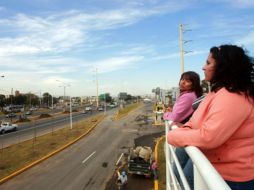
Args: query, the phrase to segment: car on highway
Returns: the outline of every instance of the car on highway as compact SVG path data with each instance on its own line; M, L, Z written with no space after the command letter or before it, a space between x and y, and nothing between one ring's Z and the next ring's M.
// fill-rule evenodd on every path
M116 103L113 103L109 104L110 109L111 108L113 108L117 107L117 104Z
M9 122L2 122L0 128L0 134L3 134L9 131L16 131L18 127L18 125L16 124L12 124Z
M33 111L37 111L37 108L33 107L32 107L28 110Z
M99 107L98 110L99 111L103 111L105 109L103 107Z
M4 116L7 118L15 118L16 116L16 114L14 113L10 113Z
M85 111L92 111L92 108L90 106L86 106L88 107L85 107Z
M32 115L32 110L31 112L30 110L26 112L25 115Z
M86 114L87 112L85 109L81 111L82 114Z

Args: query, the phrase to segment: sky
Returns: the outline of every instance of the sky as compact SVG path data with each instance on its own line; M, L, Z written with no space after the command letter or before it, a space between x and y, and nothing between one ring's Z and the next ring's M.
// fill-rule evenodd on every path
M254 0L248 0L120 0L0 0L0 75L5 77L0 77L0 94L10 94L12 90L18 90L22 93L33 93L38 95L48 92L54 96L63 96L65 85L66 95L79 96L89 96L96 95L96 81L98 81L99 94L107 92L114 96L121 92L127 92L132 95L138 95L151 94L154 88L170 89L172 87L177 87L181 72L180 68L179 25L183 23L184 57L185 71L196 71L203 80L204 77L202 67L205 62L211 47L223 44L234 44L244 47L248 52L250 56L254 56Z

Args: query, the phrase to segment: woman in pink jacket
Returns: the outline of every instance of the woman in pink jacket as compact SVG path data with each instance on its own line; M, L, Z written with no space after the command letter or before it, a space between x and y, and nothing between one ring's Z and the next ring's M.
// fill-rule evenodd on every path
M178 147L195 146L199 148L206 156L232 189L233 190L250 190L254 189L254 63L253 58L249 57L242 48L234 45L223 45L219 47L214 47L210 49L210 53L203 69L205 74L205 80L210 81L212 86L211 91L203 100L188 122L181 127L168 133L168 143Z

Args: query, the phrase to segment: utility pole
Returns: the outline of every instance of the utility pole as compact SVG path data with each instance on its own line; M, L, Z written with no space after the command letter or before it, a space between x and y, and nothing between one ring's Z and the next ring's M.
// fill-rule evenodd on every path
M96 102L97 110L98 110L99 105L99 101L98 92L99 94L98 89L98 70L96 67Z
M182 24L180 24L180 57L181 63L180 61L181 70L181 74L184 73L184 52L183 47L182 32L183 32L182 28Z
M183 25L181 23L180 26L180 60L181 74L184 73L184 54L186 53L193 52L191 51L185 51L183 47L183 42L184 44L191 41L193 40L183 40L183 32L191 31L192 30L187 30L183 29Z

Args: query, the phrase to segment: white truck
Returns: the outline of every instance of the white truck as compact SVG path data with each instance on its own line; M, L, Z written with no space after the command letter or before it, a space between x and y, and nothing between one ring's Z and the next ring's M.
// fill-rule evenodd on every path
M0 134L3 134L10 131L16 131L18 127L18 125L16 124L12 124L9 122L2 122L0 128Z

